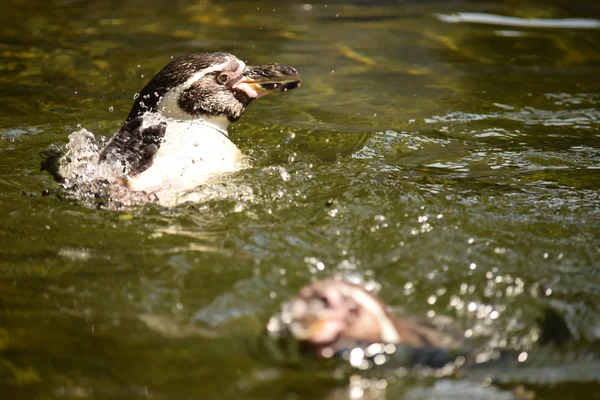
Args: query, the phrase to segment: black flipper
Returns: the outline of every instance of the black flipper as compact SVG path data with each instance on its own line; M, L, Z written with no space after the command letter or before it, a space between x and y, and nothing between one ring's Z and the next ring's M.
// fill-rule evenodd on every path
M132 119L125 123L121 129L113 136L104 148L100 151L99 158L100 162L106 159L109 154L114 154L126 164L131 175L135 175L141 173L152 165L152 159L159 148L166 131L166 121L160 121L154 124L144 126L144 118L140 116Z

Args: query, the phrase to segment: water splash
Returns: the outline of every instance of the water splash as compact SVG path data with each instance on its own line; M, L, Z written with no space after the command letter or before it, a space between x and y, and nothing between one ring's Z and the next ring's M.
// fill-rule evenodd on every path
M45 162L46 168L59 180L62 187L66 190L67 196L81 201L86 205L92 207L122 208L142 203L153 202L157 200L155 195L139 192L133 192L126 187L126 179L128 171L121 159L112 154L100 162L99 153L106 143L104 138L99 140L90 132L84 128L69 134L69 141L63 149L54 147L49 153L60 153L58 157L54 154L50 157L57 157L56 165L52 166L50 162Z
M123 180L125 171L123 166L119 160L110 160L100 163L99 156L99 152L103 144L98 142L92 133L83 128L69 135L69 141L66 147L66 152L59 160L58 173L62 179L62 186L69 191L73 193L75 197L83 199L97 196L99 194L108 195L111 186L120 184Z

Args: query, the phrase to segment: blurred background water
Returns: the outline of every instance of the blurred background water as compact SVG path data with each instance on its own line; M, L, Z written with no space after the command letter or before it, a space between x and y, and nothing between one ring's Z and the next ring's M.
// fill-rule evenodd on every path
M582 347L567 351L565 357L589 373L587 379L558 362L520 377L537 399L600 398L600 375L587 362L599 359L600 313L600 59L600 4L589 1L443 1L439 0L273 1L149 0L141 1L15 0L2 6L0 41L0 391L12 399L94 398L217 399L469 398L508 398L512 390L424 379L389 379L385 395L363 393L312 370L290 369L252 354L246 339L259 336L270 313L310 279L341 275L381 285L380 295L397 311L424 316L447 315L470 336L490 339L501 347L536 351L536 322L545 307L557 309ZM80 125L100 135L111 135L126 117L136 92L174 56L203 51L228 51L251 63L280 62L296 66L304 80L301 90L258 100L230 130L232 139L252 161L252 167L228 178L228 183L253 195L240 197L226 189L208 202L168 209L151 206L120 212L92 208L64 196L48 172L39 170L43 151L53 144L65 144L68 134ZM587 18L593 26L583 29L506 26L494 23L445 22L439 15L468 12L537 19ZM163 318L185 328L155 327Z

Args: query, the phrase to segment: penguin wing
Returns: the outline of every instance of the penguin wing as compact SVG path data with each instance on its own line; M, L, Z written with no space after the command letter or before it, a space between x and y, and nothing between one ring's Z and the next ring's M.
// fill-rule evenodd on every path
M157 151L166 132L166 122L163 120L156 120L149 122L142 116L127 121L119 131L114 135L100 152L99 157L100 162L106 160L109 154L113 154L126 165L130 175L136 175L144 171L152 165L152 160Z

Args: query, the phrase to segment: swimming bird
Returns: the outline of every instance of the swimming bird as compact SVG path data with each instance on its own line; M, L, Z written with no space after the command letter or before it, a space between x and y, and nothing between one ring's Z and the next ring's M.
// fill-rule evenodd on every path
M327 279L313 282L300 289L297 295L283 304L281 311L269 319L266 329L268 337L275 340L276 346L265 346L278 359L285 358L289 352L298 349L290 341L302 344L300 349L318 358L346 359L353 366L362 369L383 365L388 369L421 366L440 370L441 374L456 374L474 379L492 379L498 382L523 382L523 361L527 360L526 368L531 382L552 382L572 379L597 382L599 378L597 346L576 341L566 321L556 310L544 307L536 329L539 333L538 346L535 351L525 352L504 348L473 338L469 340L447 321L424 320L392 313L382 300L362 286L338 279ZM585 359L570 358L563 355L574 349L584 349ZM551 370L551 376L545 376Z
M124 191L141 193L165 204L176 203L178 196L203 184L213 177L242 169L245 165L243 155L229 137L227 129L229 124L238 120L252 101L269 93L291 90L300 87L300 79L296 69L288 65L274 63L250 66L230 53L217 52L192 54L173 60L152 78L137 96L124 124L97 154L98 164L110 164L109 170L122 172L119 179L106 178L112 182L120 182L119 189L109 191L114 197L123 197ZM63 162L58 174L67 180L81 180L82 171ZM72 160L81 154L70 154L67 160ZM78 158L88 162L91 158Z
M387 307L378 297L361 286L342 280L329 279L313 282L301 288L296 296L284 304L280 313L270 319L266 329L270 336L291 336L320 357L327 357L357 346L378 343L405 345L417 348L432 348L460 350L464 343L462 335L449 329L442 329L428 322L409 317L403 317L390 313ZM445 357L440 364L447 362Z

